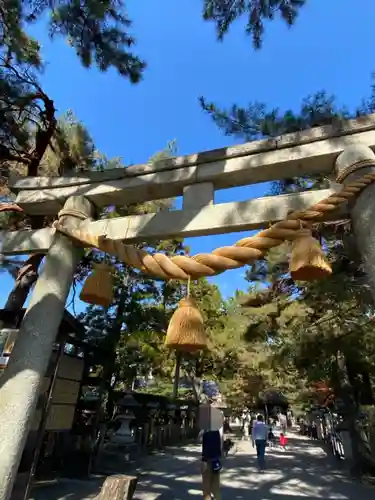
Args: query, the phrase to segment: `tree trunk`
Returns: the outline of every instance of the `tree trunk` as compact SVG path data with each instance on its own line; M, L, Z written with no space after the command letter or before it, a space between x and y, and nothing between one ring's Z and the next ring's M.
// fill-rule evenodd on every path
M12 324L2 325L8 327L14 327L18 320L18 316L24 305L31 289L38 277L38 269L44 257L44 254L33 254L25 262L25 263L18 272L14 286L8 297L7 301L4 307L5 310L14 312L14 316L12 320Z
M200 379L197 378L193 372L185 368L184 369L185 373L188 378L189 378L192 388L194 401L198 404L200 403L201 393L201 384L202 386Z
M192 377L191 382L192 380L192 383L193 393L197 404L201 403L200 402L202 389L201 384L202 386L200 379L199 381L196 377Z
M39 254L32 254L25 262L18 272L14 286L7 299L4 309L15 313L10 323L6 323L0 322L0 328L4 327L13 327L17 324L18 318L18 313L20 313L27 299L30 290L37 280L38 276L38 269L45 255ZM45 216L35 216L31 218L31 229L41 229L44 224ZM23 209L14 203L5 203L0 207L0 211L23 212ZM28 169L28 176L37 176L37 168L52 136L48 135L49 138L42 153L40 149L41 155L35 168ZM50 129L48 134L53 133L56 122L54 122ZM53 101L50 102L53 110ZM52 112L52 121L54 119ZM35 163L36 157L33 158Z
M4 307L5 310L15 312L10 323L6 323L0 322L0 328L4 327L15 327L18 321L18 316L24 306L31 289L37 280L38 276L38 269L45 255L40 253L30 255L18 272L14 286L8 297L7 301ZM38 217L33 217L31 225L32 229L39 229L43 227L44 217L36 216ZM19 207L17 205L10 207L17 212ZM9 211L9 207L5 209Z
M175 352L176 360L175 367L174 380L172 397L174 400L177 399L180 379L180 371L181 367L182 353L178 351Z
M107 399L106 408L108 415L113 415L115 407L113 395L114 391L114 388L111 383L112 377L116 370L116 347L121 337L122 328L126 306L126 300L125 298L118 303L115 322L110 332L109 338L106 339L106 345L111 354L107 359L107 362L104 367L103 376L103 382L102 389L103 391L107 390Z

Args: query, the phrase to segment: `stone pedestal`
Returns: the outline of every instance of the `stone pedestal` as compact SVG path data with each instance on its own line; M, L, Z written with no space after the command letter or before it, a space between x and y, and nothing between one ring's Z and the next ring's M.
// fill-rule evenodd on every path
M115 419L115 423L120 421L121 425L120 428L111 436L110 441L111 443L116 444L120 446L127 445L135 443L135 431L132 429L130 427L131 422L134 421L135 417L131 412L126 414L117 416Z

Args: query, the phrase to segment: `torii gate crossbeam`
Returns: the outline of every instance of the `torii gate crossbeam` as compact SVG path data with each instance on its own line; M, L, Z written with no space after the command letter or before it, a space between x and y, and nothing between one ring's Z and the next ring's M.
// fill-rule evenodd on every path
M17 194L16 202L30 215L56 215L69 197L83 195L99 208L107 205L140 202L183 195L183 210L119 218L91 223L87 229L95 235L106 235L111 238L132 243L158 238L202 236L257 229L284 218L289 211L305 209L333 193L335 188L274 197L259 198L242 202L214 204L215 190L267 181L306 175L322 174L331 175L335 160L349 145L361 145L375 149L375 114L364 117L279 137L162 161L155 164L137 165L122 169L116 169L70 177L46 178L18 178L9 183L11 190ZM37 231L24 231L1 234L2 254L21 254L46 251L52 242L53 234L48 228ZM344 209L332 215L334 219L345 217L348 211Z
M10 189L17 194L16 202L30 215L55 215L62 207L66 199L72 196L83 195L98 207L170 198L183 195L185 187L209 182L214 190L301 176L332 173L335 160L344 149L352 145L362 145L375 149L375 114L349 121L339 122L334 125L321 127L282 136L272 139L252 142L242 145L175 158L147 165L138 165L125 168L87 174L79 176L52 178L22 178L10 183Z

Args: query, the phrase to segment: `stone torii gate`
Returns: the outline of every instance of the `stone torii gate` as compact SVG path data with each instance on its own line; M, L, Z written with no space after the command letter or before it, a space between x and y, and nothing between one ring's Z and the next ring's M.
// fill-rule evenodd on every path
M1 253L11 255L40 252L47 253L44 266L36 284L9 363L0 380L0 500L8 500L13 485L44 375L76 268L82 256L82 247L70 235L80 233L96 237L96 241L124 242L128 244L155 238L162 239L172 236L187 237L259 229L287 218L291 212L299 214L313 205L318 221L352 218L354 231L360 243L359 249L365 262L373 295L375 298L375 226L371 220L375 215L375 144L375 114L362 118L271 139L159 162L155 165L142 165L66 178L21 178L12 183L11 190L17 194L16 203L29 215L59 215L58 224L66 233L48 228L34 231L29 230L3 233ZM328 189L214 205L214 190L299 176L319 174L334 175L344 187L334 184ZM183 210L95 221L95 209L110 205L130 203L173 197L183 195ZM326 212L320 213L316 208L321 200L326 200ZM185 267L180 277L190 275ZM244 259L234 268L249 263ZM161 274L171 277L165 270Z

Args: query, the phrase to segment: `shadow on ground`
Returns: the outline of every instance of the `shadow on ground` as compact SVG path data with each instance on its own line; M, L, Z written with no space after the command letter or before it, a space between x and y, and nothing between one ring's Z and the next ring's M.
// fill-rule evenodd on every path
M249 442L238 442L238 452L225 459L222 475L222 495L223 499L276 500L315 500L319 499L356 500L373 500L375 496L375 488L351 481L343 472L338 470L334 461L329 458L320 445L305 438L289 437L289 449L282 451L277 447L267 451L267 469L264 474L257 472L254 451ZM189 445L180 450L176 449L170 453L160 457L154 457L153 470L141 473L135 497L138 500L183 500L201 496L200 459L200 450L198 445ZM58 488L46 490L34 490L32 497L36 500L55 500L60 499L81 500L95 496L98 492L102 478L92 482L73 482L62 484Z

